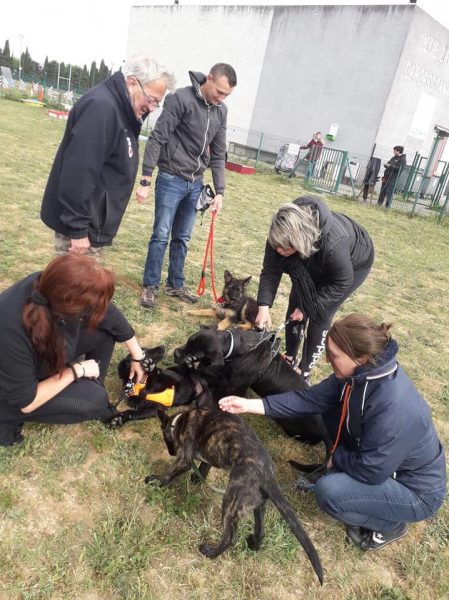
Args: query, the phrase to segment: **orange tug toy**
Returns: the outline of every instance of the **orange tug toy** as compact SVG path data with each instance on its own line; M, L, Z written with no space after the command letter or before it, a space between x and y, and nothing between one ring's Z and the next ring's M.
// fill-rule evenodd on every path
M148 401L154 402L162 405L166 407L170 407L173 405L174 395L175 394L174 385L158 393L150 393L145 395L144 399ZM124 390L127 397L139 396L141 391L145 388L147 379L146 378L140 382L136 383L129 379Z

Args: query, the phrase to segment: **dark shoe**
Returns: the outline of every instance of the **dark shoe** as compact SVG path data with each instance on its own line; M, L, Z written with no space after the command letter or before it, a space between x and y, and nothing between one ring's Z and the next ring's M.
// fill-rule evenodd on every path
M408 531L408 525L405 523L401 523L393 531L385 532L373 531L365 528L347 527L346 529L348 536L359 549L363 551L374 551L382 548L387 545L404 537ZM360 542L357 543L358 538L357 529L360 529Z
M155 307L156 302L155 297L158 291L158 286L144 286L140 299L140 306L147 308L151 308Z
M165 284L164 289L164 293L169 296L174 297L182 301L190 304L194 304L198 302L198 296L187 291L186 287L180 288L174 288L168 284Z
M22 434L22 423L12 422L14 423L0 423L0 446L4 446L7 447L19 444L25 440Z
M346 528L346 534L350 541L356 546L360 549L361 542L364 536L369 530L359 527L354 526L346 525L345 530Z

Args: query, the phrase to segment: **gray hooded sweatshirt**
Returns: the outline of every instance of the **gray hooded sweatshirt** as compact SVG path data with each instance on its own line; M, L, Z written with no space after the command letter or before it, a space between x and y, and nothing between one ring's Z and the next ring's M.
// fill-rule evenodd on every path
M151 176L156 165L161 170L167 171L188 181L202 181L204 171L209 166L211 167L214 186L217 194L223 194L225 185L225 173L227 107L223 104L215 105L208 104L201 94L200 87L206 80L206 76L198 72L189 72L192 85L177 90L166 97L163 109L147 142L144 155L142 173L146 176Z

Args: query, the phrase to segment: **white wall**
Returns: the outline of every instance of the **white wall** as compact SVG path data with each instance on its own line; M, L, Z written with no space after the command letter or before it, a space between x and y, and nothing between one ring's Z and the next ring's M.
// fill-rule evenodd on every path
M178 87L190 85L188 70L207 72L216 62L225 62L230 64L236 69L238 85L226 102L229 110L228 117L229 129L235 128L232 140L239 141L239 129L249 129L255 101L273 13L273 7L221 6L143 6L133 7L131 11L127 53L127 57L136 54L146 54L154 57L175 73Z

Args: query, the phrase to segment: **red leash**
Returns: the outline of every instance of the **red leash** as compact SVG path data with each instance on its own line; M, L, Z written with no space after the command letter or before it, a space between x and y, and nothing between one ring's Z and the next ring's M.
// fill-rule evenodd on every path
M197 296L202 296L204 293L206 285L206 266L209 253L210 255L210 262L211 284L214 301L218 304L218 299L215 288L214 273L213 250L214 228L215 219L217 215L217 210L212 211L210 228L205 252L200 281L198 285L197 292Z

